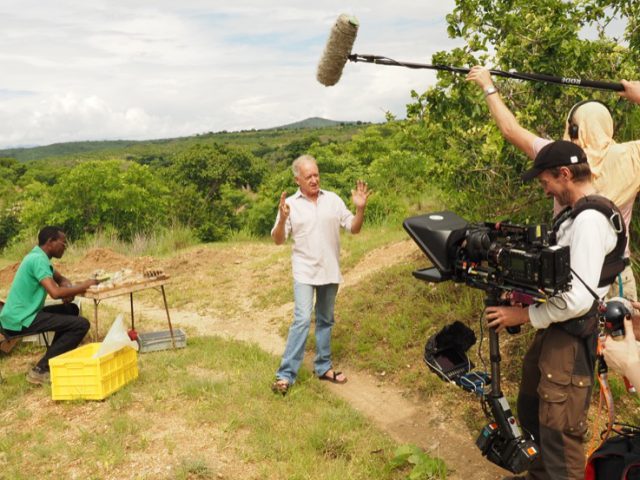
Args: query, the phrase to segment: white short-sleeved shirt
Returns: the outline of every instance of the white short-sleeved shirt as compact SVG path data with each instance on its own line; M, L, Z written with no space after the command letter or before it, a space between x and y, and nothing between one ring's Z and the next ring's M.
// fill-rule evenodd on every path
M313 285L324 285L334 283L340 283L342 279L339 266L340 244L340 227L350 231L354 215L350 212L341 198L336 194L330 191L320 190L316 203L306 197L299 190L285 200L290 209L290 213L285 225L285 234L287 238L291 235L293 240L292 259L293 278L298 282ZM276 220L272 233L279 221L280 216L279 211Z

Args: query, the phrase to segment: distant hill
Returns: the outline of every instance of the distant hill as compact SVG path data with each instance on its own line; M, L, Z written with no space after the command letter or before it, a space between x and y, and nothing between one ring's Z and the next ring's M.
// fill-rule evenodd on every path
M104 141L87 141L58 143L44 146L15 148L0 150L0 157L11 157L23 161L36 160L49 157L61 157L69 155L77 155L90 154L98 151L111 150L122 150L143 142L120 140L106 140ZM154 143L159 141L149 141L146 143Z
M336 126L345 125L360 125L367 122L355 121L339 121L326 119L318 117L311 117L304 120L272 128L273 129L293 129L316 128Z
M84 141L60 143L43 146L0 149L0 157L11 157L23 162L47 159L70 159L77 161L118 157L134 158L147 157L164 157L197 143L206 144L216 143L243 146L259 155L265 152L296 141L302 141L312 133L323 141L330 138L334 140L347 139L366 126L369 122L353 121L337 121L314 117L286 125L260 130L255 129L231 132L225 131L203 133L185 137L138 141L125 140Z

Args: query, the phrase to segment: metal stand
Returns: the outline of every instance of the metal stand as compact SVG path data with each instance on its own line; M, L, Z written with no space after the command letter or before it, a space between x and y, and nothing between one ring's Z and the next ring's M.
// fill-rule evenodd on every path
M172 345L174 349L176 348L174 335L171 321L167 302L165 293L164 286L161 286L162 295L168 323L169 326L172 343Z
M489 328L489 341L491 372L491 390L488 397L488 402L495 420L502 432L511 433L511 438L516 438L522 435L513 416L507 401L502 392L500 384L501 380L500 364L501 358L499 348L499 335L494 328ZM498 293L494 291L489 291L484 301L485 307L494 306L505 305L498 297ZM511 428L515 426L515 430Z
M174 333L168 307L164 285L167 281L168 277L158 279L154 279L144 283L127 286L123 286L115 289L102 292L93 292L89 290L80 296L92 299L94 303L94 321L95 327L94 336L94 340L98 341L99 320L98 317L98 307L101 301L105 299L127 294L129 294L131 318L131 328L135 330L135 321L133 296L134 292L146 289L152 288L161 292L172 342L173 348L176 348Z
M491 374L491 390L484 398L494 420L483 429L476 443L484 456L493 463L514 473L520 473L528 469L531 464L538 456L538 449L531 438L523 435L511 410L508 402L501 391L500 380L500 366L501 358L499 350L499 336L493 327L489 331ZM506 305L499 297L500 292L495 290L488 290L484 303L486 307Z

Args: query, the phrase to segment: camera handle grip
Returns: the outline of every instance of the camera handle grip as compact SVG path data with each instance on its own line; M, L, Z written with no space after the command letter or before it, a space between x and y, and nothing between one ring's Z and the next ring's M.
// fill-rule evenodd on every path
M493 292L492 294L488 294L488 296L485 300L485 306L507 306L511 305L511 301L509 298L513 298L513 292L506 294L512 296L505 298L500 295ZM506 327L506 331L510 334L517 334L521 332L521 327L518 325ZM523 300L519 297L517 297L519 302Z

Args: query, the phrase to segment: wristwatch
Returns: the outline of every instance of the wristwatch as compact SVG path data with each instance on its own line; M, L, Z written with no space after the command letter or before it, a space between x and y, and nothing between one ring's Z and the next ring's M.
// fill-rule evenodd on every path
M485 98L488 97L488 96L498 92L497 88L493 87L495 86L489 86L491 87L487 87L484 91L485 95Z

